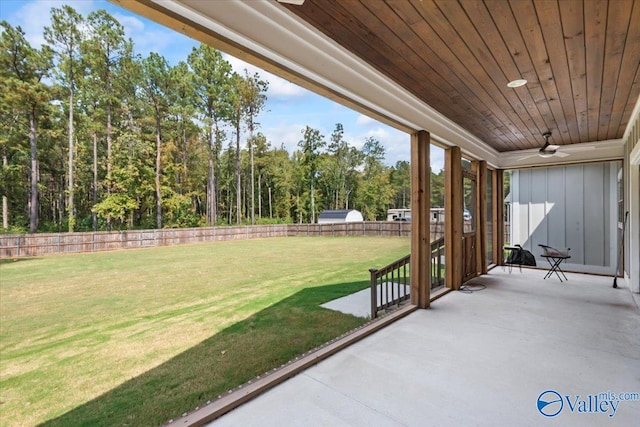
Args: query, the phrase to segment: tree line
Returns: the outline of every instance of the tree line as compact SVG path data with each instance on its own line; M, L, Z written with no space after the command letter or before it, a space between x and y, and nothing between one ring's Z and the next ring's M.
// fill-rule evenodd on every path
M142 57L134 53L134 44L118 21L103 9L83 16L69 6L50 9L50 25L44 29L45 43L37 49L29 44L22 29L3 21L0 25L0 151L2 158L0 181L4 232L73 231L137 228L187 227L226 224L285 222L314 222L323 209L359 209L368 220L385 219L387 208L410 205L410 163L402 161L391 167L385 165L385 149L376 138L366 138L360 150L345 141L343 125L339 123L328 137L308 125L301 130L297 151L290 153L261 132L257 117L267 109L267 82L258 74L236 73L220 52L202 43L174 67L158 52Z

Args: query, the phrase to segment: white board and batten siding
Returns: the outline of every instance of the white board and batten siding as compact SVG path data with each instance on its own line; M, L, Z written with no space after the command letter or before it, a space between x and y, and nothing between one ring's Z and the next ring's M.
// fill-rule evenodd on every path
M571 258L566 261L566 269L583 272L601 274L614 274L617 260L617 206L616 193L617 177L621 162L609 162L580 165L574 165L513 171L511 177L511 244L520 244L535 255L538 266L547 266L547 260L540 257L541 251L539 244L562 248L569 247Z

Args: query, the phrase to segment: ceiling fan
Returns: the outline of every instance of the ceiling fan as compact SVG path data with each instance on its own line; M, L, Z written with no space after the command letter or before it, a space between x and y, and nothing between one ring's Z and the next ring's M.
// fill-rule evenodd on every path
M576 144L576 146L563 146L551 144L548 142L552 134L550 130L542 134L545 141L543 146L535 153L522 157L516 160L521 161L533 157L538 156L542 158L561 157L565 157L570 155L570 152L585 151L592 150L596 148L594 145L588 145Z
M286 4L298 5L302 5L303 4L305 0L277 0L278 2Z
M543 138L544 136L545 141L544 145L540 148L538 154L540 157L547 158L551 157L555 155L560 157L564 157L568 155L567 153L556 151L561 147L558 145L554 145L549 143L549 138L551 137L551 133L552 132L548 131L542 134Z

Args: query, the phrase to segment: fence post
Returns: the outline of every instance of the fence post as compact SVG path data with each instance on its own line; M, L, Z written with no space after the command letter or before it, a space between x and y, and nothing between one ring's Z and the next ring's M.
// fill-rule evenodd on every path
M371 320L375 319L377 316L377 282L376 275L379 270L371 268L373 269L369 269L370 275L371 300Z

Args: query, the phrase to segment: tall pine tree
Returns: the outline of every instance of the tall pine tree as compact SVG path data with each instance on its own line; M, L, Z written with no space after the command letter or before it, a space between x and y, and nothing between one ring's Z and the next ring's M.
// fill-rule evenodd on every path
M20 27L14 28L4 20L0 25L3 29L0 38L0 81L2 86L0 90L3 115L11 111L15 114L25 116L27 120L22 121L16 116L16 132L29 141L29 196L28 200L29 232L34 234L38 227L39 197L38 182L39 176L38 139L38 130L39 114L47 105L51 96L51 91L42 81L49 73L52 67L53 52L45 45L39 50L31 47L25 38L25 34ZM11 133L3 133L2 140L8 143L14 130L2 127ZM9 167L8 160L3 159L3 170ZM21 129L21 123L27 123L26 127ZM3 197L9 189L3 188ZM11 148L5 147L4 154Z
M59 82L68 91L68 100L67 104L68 112L68 152L67 193L68 229L71 233L75 229L76 215L74 203L74 116L76 75L80 70L80 48L84 37L81 29L84 24L84 18L69 5L65 5L60 8L51 8L51 26L44 28L44 36L48 43L52 45L58 58L57 75Z

